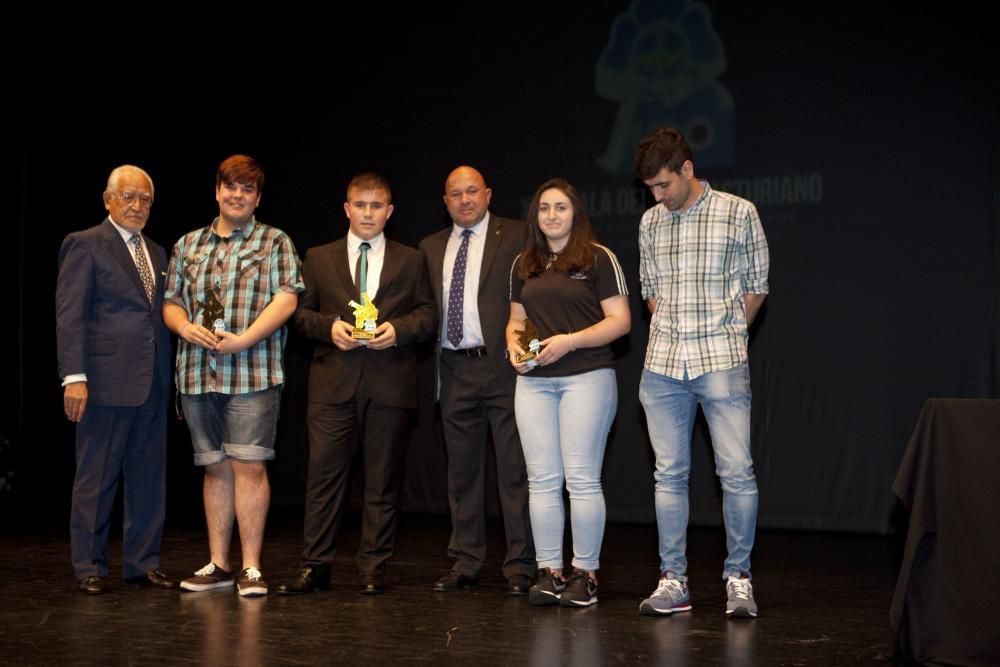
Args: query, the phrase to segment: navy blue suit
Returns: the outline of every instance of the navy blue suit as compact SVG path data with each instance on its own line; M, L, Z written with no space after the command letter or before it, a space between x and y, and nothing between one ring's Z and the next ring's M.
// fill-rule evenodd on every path
M107 218L100 225L66 236L60 251L56 299L57 345L60 378L85 372L88 392L86 411L76 428L76 474L73 489L70 528L73 567L77 578L108 575L106 549L111 513L120 475L124 478L123 572L127 579L157 569L165 512L166 413L171 371L170 337L161 317L166 256L162 247L145 239L152 265L155 285L153 303L149 304L129 247Z

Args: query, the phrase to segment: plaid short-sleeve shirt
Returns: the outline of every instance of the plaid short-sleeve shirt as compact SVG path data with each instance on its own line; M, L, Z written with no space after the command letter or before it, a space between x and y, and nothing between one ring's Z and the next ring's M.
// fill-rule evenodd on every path
M186 234L174 245L168 270L164 300L184 308L192 322L212 328L212 323L203 322L203 311L211 290L223 305L225 329L238 335L250 326L278 292L299 292L304 289L298 256L289 237L282 231L251 219L242 229L237 229L227 238L214 233L218 218L211 225ZM185 394L221 393L240 394L263 390L284 382L282 356L286 335L285 327L281 327L270 336L238 354L219 354L180 340L176 364L176 379L178 390Z

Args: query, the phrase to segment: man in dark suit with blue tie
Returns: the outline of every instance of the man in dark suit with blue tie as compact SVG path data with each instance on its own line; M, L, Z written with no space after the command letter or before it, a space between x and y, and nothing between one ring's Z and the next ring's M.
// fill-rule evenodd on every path
M106 547L119 476L124 479L123 573L128 582L161 588L173 588L177 585L159 571L159 553L165 515L166 408L170 382L170 339L161 315L166 258L164 250L141 234L149 216L155 190L150 176L140 168L126 164L112 171L102 198L109 215L100 225L66 236L60 252L56 299L58 365L64 388L65 415L76 424L76 473L73 487L70 526L72 562L82 593L97 594L109 592Z
M296 329L315 344L308 389L309 456L304 527L305 549L296 579L279 587L279 594L299 594L327 588L341 521L349 502L350 474L353 457L360 446L365 478L360 545L356 560L360 579L360 594L373 595L385 592L384 571L395 544L403 466L412 413L417 406L416 344L431 336L436 324L434 303L421 254L417 250L387 239L382 231L393 212L390 186L383 176L370 172L357 175L349 184L344 209L350 224L346 237L308 250L303 265L304 290L293 318ZM366 333L364 307L372 303L378 310Z
M505 329L510 313L510 274L513 260L525 247L527 232L526 223L493 215L488 209L492 193L480 172L469 166L459 166L448 175L443 198L453 224L421 241L441 323L437 345L441 416L448 461L448 495L453 528L447 554L454 560L450 571L434 583L434 591L449 592L478 585L486 554L486 470L489 437L495 453L498 489L507 547L501 570L508 580L507 593L516 596L527 596L536 569L535 554L529 519L526 469L514 415L515 375L506 357Z

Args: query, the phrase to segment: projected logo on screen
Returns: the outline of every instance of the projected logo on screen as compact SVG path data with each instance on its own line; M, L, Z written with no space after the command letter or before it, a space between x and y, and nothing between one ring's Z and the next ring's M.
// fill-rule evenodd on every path
M628 11L617 18L612 26L610 40L596 65L595 88L600 96L620 103L611 138L599 164L609 173L632 174L634 150L640 139L651 130L666 125L678 127L697 156L699 167L727 166L733 164L733 100L731 94L717 79L726 68L724 46L712 25L710 13L704 3L685 0L633 0Z

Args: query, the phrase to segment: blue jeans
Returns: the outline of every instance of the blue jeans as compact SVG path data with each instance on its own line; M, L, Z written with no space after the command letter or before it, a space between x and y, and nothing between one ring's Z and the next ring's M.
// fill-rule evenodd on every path
M214 392L199 394L181 394L181 401L184 417L188 424L194 451L194 465L199 466L214 465L228 458L244 461L267 461L275 458L274 443L279 412L282 384L259 391L233 395Z
M643 369L640 387L640 399L646 414L650 439L656 460L655 477L655 506L658 526L661 572L672 571L681 581L686 581L686 535L689 512L688 500L692 429L698 403L701 403L710 431L716 467L723 491L723 513L726 530L728 555L724 565L723 578L740 573L750 576L750 555L754 543L758 496L750 451L750 418L751 396L748 366L744 364L735 368L705 374L693 379L678 380Z
M564 568L562 551L565 520L563 501L563 480L570 496L574 559L571 564L576 568L598 570L606 513L601 477L606 440L617 409L617 386L614 369L601 369L581 374L551 378L518 376L515 397L515 413L527 470L530 519L539 568Z

